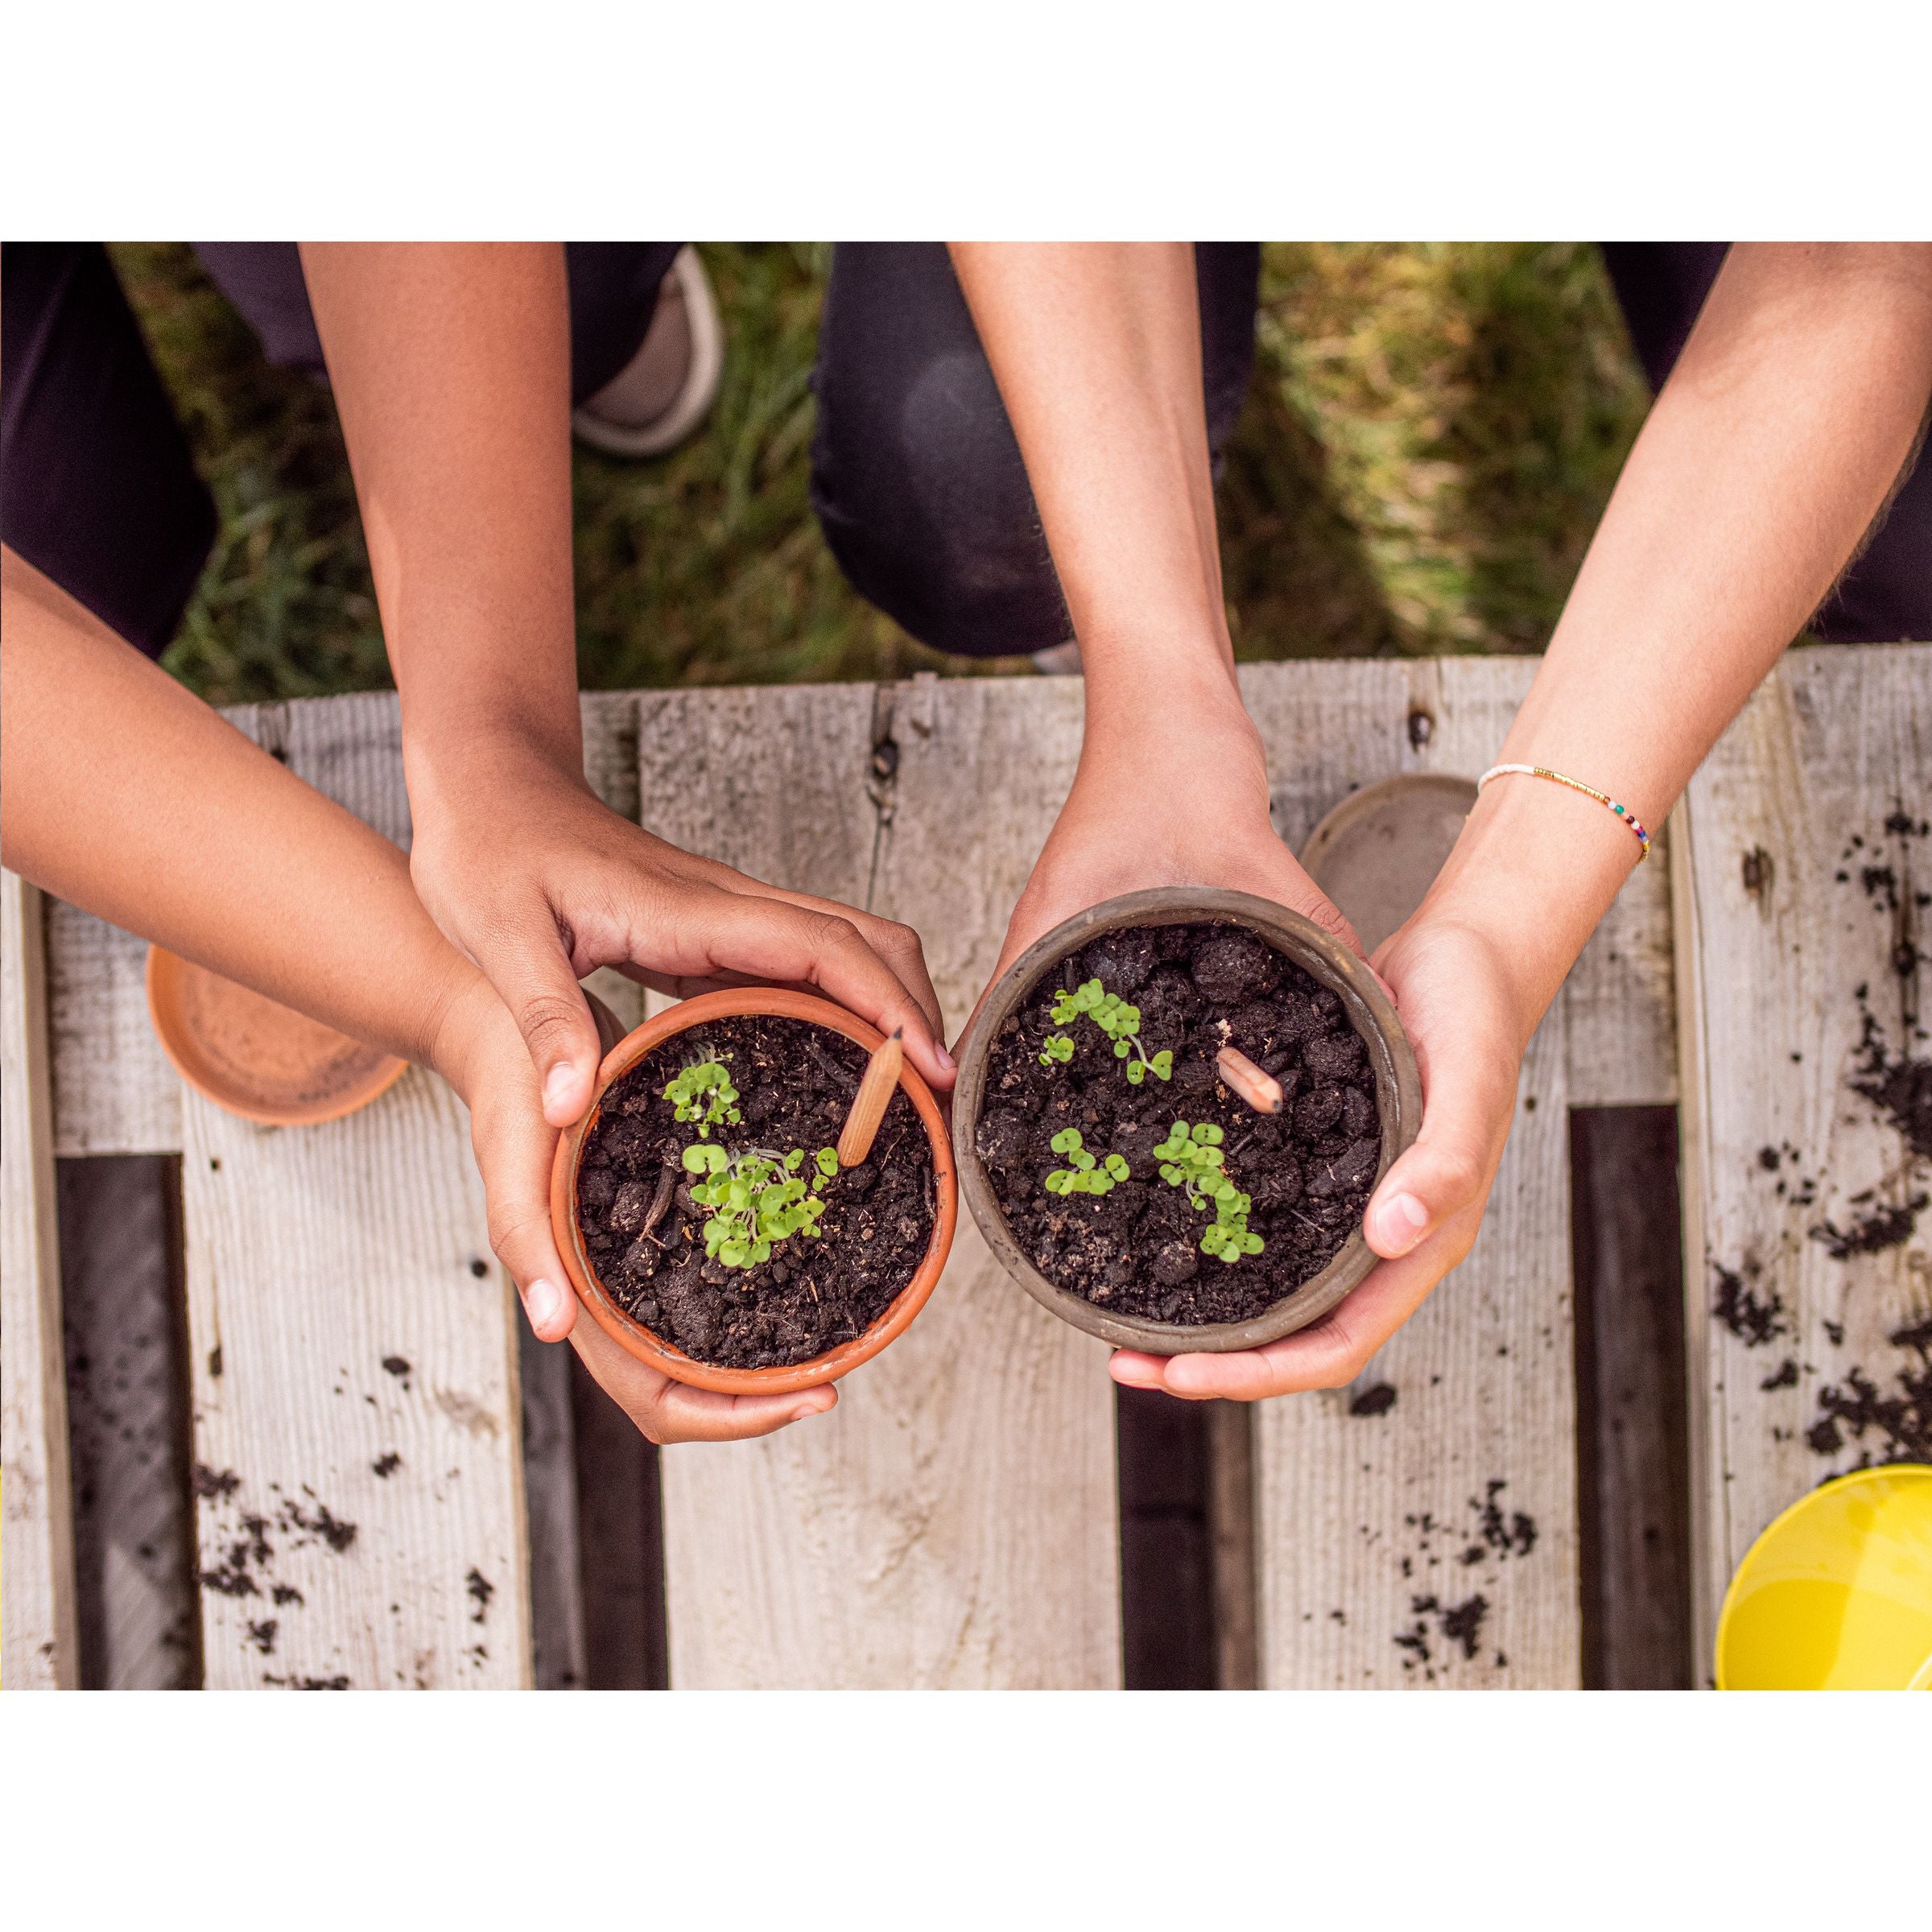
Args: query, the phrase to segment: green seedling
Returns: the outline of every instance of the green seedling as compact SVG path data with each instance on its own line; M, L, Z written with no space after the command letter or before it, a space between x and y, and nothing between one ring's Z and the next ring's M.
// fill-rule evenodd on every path
M840 1170L836 1150L827 1146L811 1157L813 1170L809 1181L803 1176L806 1154L795 1148L782 1155L761 1148L733 1152L716 1143L700 1141L685 1148L682 1158L684 1169L695 1176L692 1199L713 1211L704 1226L706 1253L727 1268L748 1269L770 1260L774 1244L795 1236L816 1240L825 1205L821 1192Z
M1047 1174L1043 1184L1049 1192L1063 1195L1080 1193L1104 1195L1131 1174L1127 1161L1117 1153L1099 1157L1084 1149L1081 1133L1069 1127L1055 1134L1049 1143L1053 1151L1067 1158L1068 1165Z
M1183 1119L1175 1121L1166 1137L1153 1150L1160 1163L1159 1174L1169 1185L1185 1187L1191 1206L1199 1210L1207 1206L1224 1185L1231 1186L1224 1172L1223 1130L1213 1123L1203 1122L1191 1127Z
M1249 1231L1246 1221L1252 1200L1224 1174L1222 1129L1211 1123L1189 1124L1177 1119L1166 1137L1154 1150L1161 1164L1158 1172L1169 1185L1185 1188L1191 1207L1199 1212L1212 1208L1216 1216L1200 1241L1201 1250L1231 1265L1244 1255L1263 1252L1263 1239Z
M1138 1034L1141 1016L1139 1009L1106 990L1097 977L1058 995L1050 1016L1056 1025L1067 1025L1084 1014L1113 1042L1116 1056L1127 1061L1126 1075L1130 1084L1140 1085L1150 1071L1164 1083L1172 1076L1172 1052L1164 1050L1149 1056ZM1049 1035L1041 1059L1046 1064L1047 1056L1063 1060L1071 1058L1071 1042L1066 1035Z
M674 1104L675 1117L679 1122L695 1122L700 1140L708 1140L712 1127L741 1124L741 1114L736 1105L740 1095L723 1063L714 1058L688 1065L663 1088L663 1097Z
M1046 1036L1038 1059L1040 1065L1050 1067L1056 1063L1064 1063L1071 1060L1074 1050L1074 1042L1067 1034L1055 1033Z

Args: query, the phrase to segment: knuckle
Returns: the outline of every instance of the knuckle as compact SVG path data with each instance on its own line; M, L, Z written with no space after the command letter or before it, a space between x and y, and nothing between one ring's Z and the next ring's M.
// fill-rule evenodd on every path
M561 1048L568 1044L579 1029L584 1014L580 1002L555 993L534 995L522 1001L519 1011L519 1027L528 1045L535 1051Z
M813 910L802 914L805 921L804 936L814 952L821 955L850 950L856 944L864 944L857 927L851 920L837 913L827 910Z
M499 1260L514 1274L516 1265L512 1250L520 1249L526 1232L539 1226L547 1229L547 1214L517 1206L499 1206L492 1203L488 1211L486 1226L490 1247Z
M898 921L873 919L869 923L875 949L895 958L923 958L923 943L917 931L910 926Z
M1437 1156L1438 1182L1447 1199L1446 1203L1459 1208L1475 1200L1483 1187L1485 1174L1484 1164L1465 1148L1439 1151Z

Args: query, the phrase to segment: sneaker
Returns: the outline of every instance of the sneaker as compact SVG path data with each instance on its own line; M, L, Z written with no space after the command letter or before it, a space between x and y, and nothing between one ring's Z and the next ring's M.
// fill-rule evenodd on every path
M1030 653L1032 662L1039 673L1049 675L1078 675L1082 672L1082 661L1077 641L1071 640L1060 644Z
M720 385L724 357L724 331L715 295L696 249L687 244L678 254L661 287L656 308L645 338L627 366L572 414L573 431L582 442L609 455L636 459L664 455L696 431L715 402Z

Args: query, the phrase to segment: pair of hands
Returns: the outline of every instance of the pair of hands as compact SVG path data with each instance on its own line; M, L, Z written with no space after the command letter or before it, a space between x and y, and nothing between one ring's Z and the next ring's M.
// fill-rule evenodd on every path
M1117 1351L1109 1365L1117 1382L1193 1399L1250 1399L1348 1384L1473 1245L1514 1113L1519 1063L1541 1011L1512 982L1504 949L1475 922L1434 895L1370 961L1395 1001L1416 1055L1426 1101L1419 1137L1382 1179L1365 1212L1365 1236L1381 1261L1336 1310L1307 1329L1257 1351L1166 1357ZM994 977L1045 932L1081 910L1118 894L1165 885L1204 885L1250 893L1302 912L1360 952L1356 933L1285 846L1272 826L1265 751L1231 684L1228 695L1162 715L1159 735L1089 736L1071 793L1016 907Z
M419 815L411 868L419 894L444 931L484 972L445 1013L431 1057L471 1107L473 1140L489 1199L491 1239L541 1340L570 1339L597 1379L653 1441L721 1440L759 1435L834 1406L831 1386L783 1397L726 1396L684 1387L637 1362L578 1313L550 1233L547 1189L557 1132L584 1111L604 1045L578 980L604 964L677 997L753 979L816 987L888 1031L902 1026L909 1053L935 1089L949 1089L955 1071L917 934L848 907L777 889L669 845L612 814L573 776L513 747L480 765L471 786L440 791L447 808ZM1312 1327L1257 1352L1162 1358L1121 1351L1112 1360L1116 1381L1192 1398L1249 1398L1347 1384L1473 1245L1514 1110L1517 1067L1537 1017L1510 981L1505 950L1482 927L1433 898L1372 962L1394 997L1417 1053L1426 1101L1421 1136L1384 1178L1366 1212L1366 1236L1382 1261L1340 1307ZM1165 712L1158 734L1090 733L1074 785L1013 914L994 977L1037 938L1077 910L1120 893L1179 882L1240 889L1302 911L1354 945L1356 936L1274 832L1261 743L1231 686L1183 718ZM464 828L481 822L489 816L519 828L508 849L482 850Z

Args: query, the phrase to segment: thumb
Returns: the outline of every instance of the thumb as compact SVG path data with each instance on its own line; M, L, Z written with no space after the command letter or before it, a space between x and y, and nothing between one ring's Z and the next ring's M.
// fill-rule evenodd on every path
M520 1215L511 1224L493 1228L493 1246L515 1286L534 1333L545 1343L564 1340L572 1331L578 1307L556 1252L551 1232L547 1199L541 1205L541 1214Z
M1514 1113L1517 1062L1513 1056L1473 1051L1475 1040L1458 1040L1453 1046L1431 1054L1424 1071L1424 1112L1418 1138L1392 1165L1371 1199L1364 1216L1364 1232L1371 1249L1386 1260L1407 1255L1448 1220L1480 1200L1489 1183Z
M583 1116L590 1105L597 1070L603 1054L597 1026L551 917L546 912L514 939L477 953L477 962L514 1019L537 1072L544 1119L554 1127L566 1127Z
M550 1218L550 1187L558 1135L538 1114L525 1072L506 1034L502 1045L510 1077L501 1082L486 1081L465 1096L470 1106L473 1144L487 1199L489 1237L492 1248L512 1278L535 1333L545 1342L561 1341L572 1333L578 1303L557 1253Z

